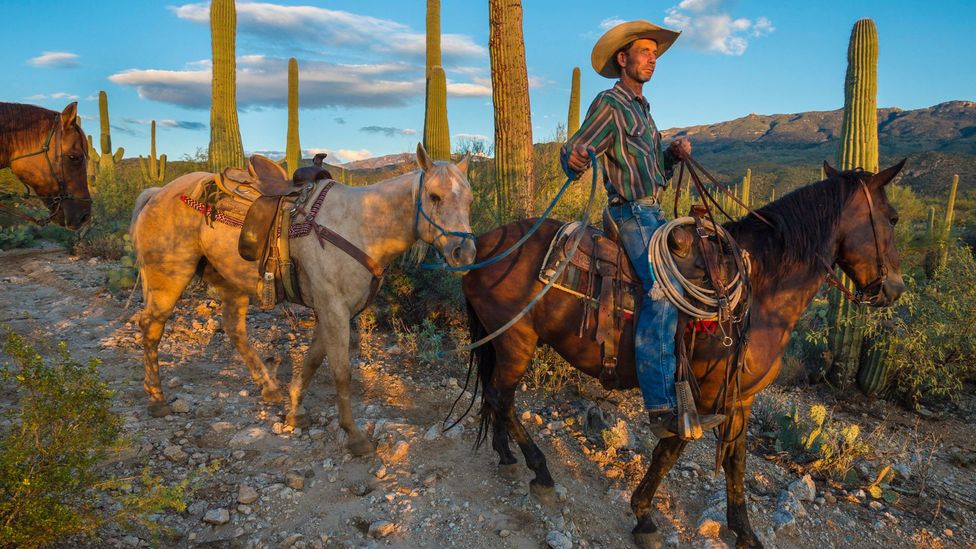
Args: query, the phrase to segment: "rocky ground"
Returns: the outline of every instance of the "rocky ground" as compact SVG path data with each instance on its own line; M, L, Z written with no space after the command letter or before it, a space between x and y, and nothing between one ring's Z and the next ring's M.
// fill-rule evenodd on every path
M286 430L281 406L261 404L242 362L222 332L216 303L198 286L180 304L161 347L161 374L175 414L161 419L148 416L142 382L140 335L129 319L140 304L137 294L130 309L124 309L127 296L105 291L106 273L113 263L72 257L58 248L0 251L0 322L32 337L67 341L75 358L101 357L104 378L115 391L115 410L124 416L129 444L104 466L112 476L138 475L146 464L171 484L192 476L197 486L185 513L168 512L151 517L168 532L155 537L142 530L107 529L96 546L361 547L631 547L629 495L646 468L654 440L644 429L636 393L606 393L589 383L553 396L525 386L517 403L525 423L546 454L557 484L557 502L547 507L528 495L529 470L513 481L500 477L490 446L472 452L477 423L472 416L445 434L440 428L463 384L463 361L437 366L421 364L390 335L375 334L362 342L354 373L358 417L379 447L375 456L355 459L346 452L326 367L319 371L305 403L313 422L308 430ZM894 503L871 498L860 485L843 485L803 475L803 468L774 450L758 420L752 429L747 487L752 523L767 547L976 547L976 475L971 468L975 451L972 401L947 416L932 411L921 417L882 403L831 403L836 418L858 422L878 448L877 456L894 464L899 497ZM667 547L726 547L735 541L724 520L724 477L713 477L714 443L709 437L692 445L666 480L655 504ZM281 365L279 377L287 383L291 365L306 350L313 318L296 307L294 320L277 313L251 313L250 334L260 353ZM589 438L583 428L586 411L595 400L614 436ZM769 401L806 402L830 399L814 390L771 388ZM868 478L878 463L859 463Z

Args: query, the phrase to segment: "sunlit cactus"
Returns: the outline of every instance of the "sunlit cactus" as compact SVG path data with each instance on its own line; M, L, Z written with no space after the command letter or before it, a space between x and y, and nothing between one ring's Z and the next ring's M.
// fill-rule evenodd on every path
M450 160L450 139L447 109L446 77L441 62L440 4L440 0L428 0L426 19L426 91L425 102L424 145L430 157L436 160Z
M114 174L115 165L122 160L124 152L124 148L120 147L113 153L112 148L109 116L106 92L100 90L98 99L99 105L100 127L100 146L98 152L94 149L91 138L89 141L89 155L97 169L99 173L110 174Z
M290 178L301 165L301 150L299 136L299 122L298 109L299 101L298 92L299 76L297 59L290 57L288 65L288 113L286 147L285 159L287 174Z
M567 139L572 136L578 131L580 124L580 67L574 67L572 74L571 90L568 114L567 127Z
M212 0L210 4L210 17L212 52L212 97L210 127L211 134L208 152L209 169L214 172L220 172L229 167L245 168L246 162L240 132L236 102L236 11L234 0Z
M144 159L141 155L139 158L140 167L143 179L148 185L158 185L162 184L165 178L166 162L167 158L165 154L160 155L157 159L156 138L156 121L152 119L151 126L151 150L148 159Z
M503 219L524 218L532 214L534 196L532 132L522 24L522 6L520 0L489 0L489 47L494 111L495 175L498 213Z

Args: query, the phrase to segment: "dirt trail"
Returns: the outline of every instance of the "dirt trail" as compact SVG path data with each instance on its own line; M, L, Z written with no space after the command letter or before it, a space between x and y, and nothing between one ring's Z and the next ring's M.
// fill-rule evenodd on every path
M319 370L305 403L314 424L303 432L287 432L282 426L283 408L260 403L243 363L219 328L217 306L200 287L184 298L169 325L161 347L161 375L168 398L177 399L174 415L157 419L146 414L138 330L128 319L140 304L124 311L125 296L114 296L103 289L110 262L74 259L58 248L0 251L0 322L24 334L67 342L76 359L96 355L103 360L103 376L116 392L115 407L126 419L126 433L133 443L109 465L113 474L130 474L149 463L170 482L184 478L200 464L220 465L204 477L185 514L166 513L155 518L176 533L156 541L139 532L107 531L105 542L116 546L343 547L631 547L629 495L647 466L653 439L644 431L639 399L632 393L610 395L618 405L603 404L612 417L630 426L614 459L580 432L580 415L588 403L576 394L552 399L535 392L522 392L517 409L547 457L561 496L555 506L545 507L528 495L529 471L523 467L519 481L506 480L497 474L496 457L489 444L476 453L471 452L477 426L472 417L445 435L438 427L460 390L456 379L464 376L461 362L437 371L402 353L383 335L373 336L354 370L357 412L379 448L376 457L354 459L345 452L327 368ZM754 452L749 458L747 482L752 523L767 547L886 547L975 546L973 508L965 501L976 493L973 471L951 466L946 455L937 456L938 481L956 489L956 497L904 498L898 503L871 506L870 501L817 482L815 501L805 502L795 524L774 532L778 496L798 475ZM714 444L710 437L691 446L659 493L657 519L668 547L714 547L734 545L734 537L723 524L724 478L713 478ZM291 364L307 349L310 317L296 308L300 322L294 330L281 314L251 312L250 336L262 356L281 359L279 377L287 384ZM888 424L896 431L911 429L912 421L897 414ZM929 430L970 429L947 421L925 423ZM974 451L971 434L963 436L957 450ZM593 385L583 392L602 395Z

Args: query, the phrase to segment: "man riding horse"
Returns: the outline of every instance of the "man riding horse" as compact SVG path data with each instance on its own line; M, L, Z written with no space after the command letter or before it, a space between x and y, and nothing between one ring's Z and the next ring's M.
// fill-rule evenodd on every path
M651 292L657 276L668 276L653 271L647 254L653 231L666 223L660 204L662 190L668 183L676 163L690 154L692 144L686 139L675 139L662 154L660 133L656 127L642 88L653 75L657 60L673 43L681 33L639 20L619 24L601 36L592 50L591 63L597 73L607 78L620 78L613 87L598 94L592 103L581 126L561 150L562 169L571 177L579 177L590 165L588 150L605 156L605 185L608 193L609 213L619 230L619 239L642 282L644 292L634 336L637 374L646 407L650 416L652 431L660 438L674 436L678 433L675 386L675 339L678 317L677 308L660 292ZM722 414L700 415L701 427L706 430L720 425L726 419Z

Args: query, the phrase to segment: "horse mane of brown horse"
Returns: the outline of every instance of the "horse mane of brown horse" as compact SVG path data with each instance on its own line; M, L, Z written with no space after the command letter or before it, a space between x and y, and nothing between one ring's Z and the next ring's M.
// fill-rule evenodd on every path
M902 168L904 161L877 174L856 170L841 173L825 166L828 179L796 190L757 211L772 227L754 215L724 225L740 246L752 256L751 284L753 300L748 319L750 329L739 374L730 378L737 361L719 337L698 337L690 362L700 390L699 412L721 410L729 416L720 447L720 459L727 476L728 525L737 535L737 547L761 547L748 519L745 503L745 428L754 396L776 378L793 327L836 262L861 290L875 284L872 306L890 305L905 290L893 236L897 214L885 195L884 187ZM509 436L515 439L535 477L530 483L530 491L545 502L553 498L553 481L543 454L519 420L514 404L515 390L539 344L548 344L574 367L595 378L602 368L599 344L594 341L595 325L579 334L581 314L587 305L569 293L551 291L542 298L531 312L496 339L473 353L483 388L482 427L492 431L492 447L499 454L501 474L512 475L517 462L509 446ZM561 224L549 220L519 250L503 260L467 274L462 283L468 304L472 342L513 318L543 287L537 276L550 241ZM650 504L661 481L688 443L676 436L659 440L651 465L630 501L637 520L633 533L639 546L654 547L660 543ZM501 227L478 237L478 262L510 246L529 229L530 219ZM627 321L620 335L617 369L621 389L637 387L632 334Z
M0 102L0 169L10 167L20 181L34 191L46 205L51 213L49 220L71 229L79 228L91 218L91 198L88 186L87 162L88 148L87 139L78 122L76 102L70 103L61 113L35 105ZM42 150L46 140L50 148L46 153ZM55 121L60 121L61 128L54 127Z

